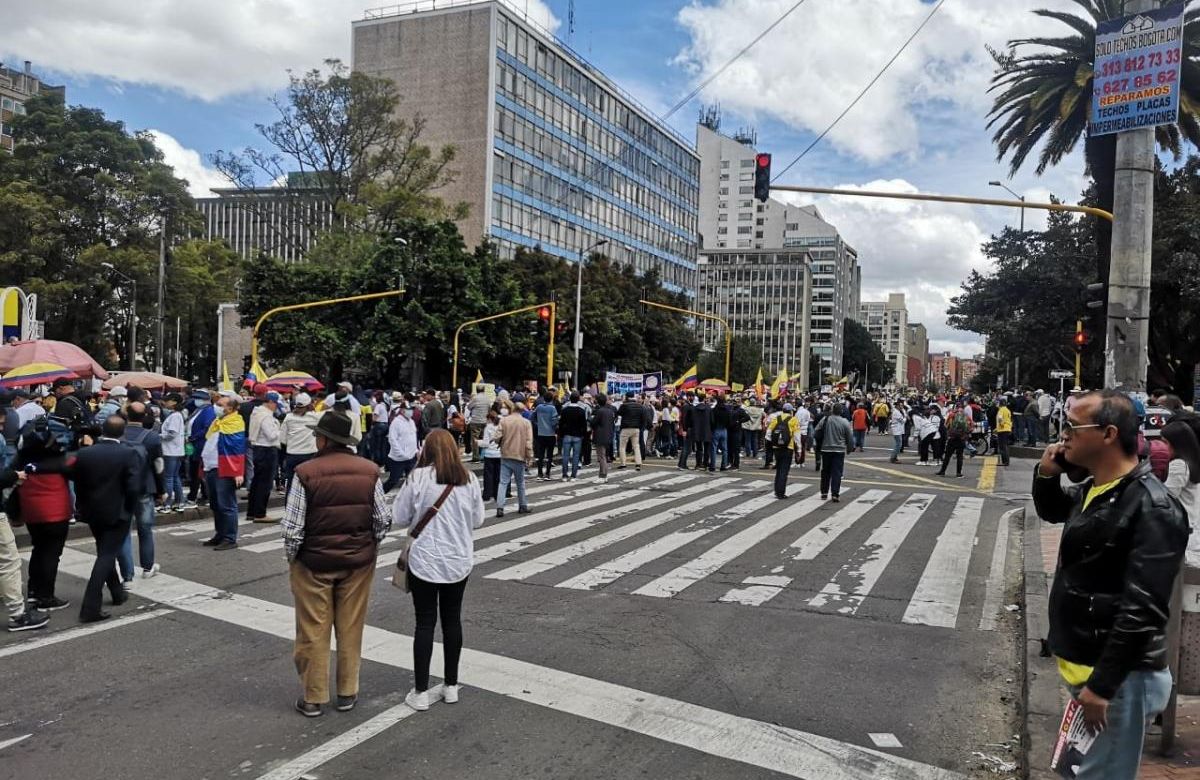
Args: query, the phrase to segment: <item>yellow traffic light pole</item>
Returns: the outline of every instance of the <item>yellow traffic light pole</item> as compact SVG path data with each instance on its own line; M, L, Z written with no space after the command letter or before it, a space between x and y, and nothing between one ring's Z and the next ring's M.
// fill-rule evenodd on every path
M732 333L728 322L721 317L693 310L689 310L643 299L639 301L641 304L657 308L719 322L723 325L725 332L725 344L724 383L730 387L731 343Z
M544 307L550 308L549 327L549 337L547 353L547 372L546 387L553 385L553 374L555 339L556 313L557 306L555 302L551 301L521 308L465 322L456 328L453 345L452 388L457 389L458 385L457 381L459 357L459 340L461 332L467 327L507 317L538 310Z
M1081 358L1083 346L1083 320L1077 320L1076 328L1075 371L1075 381L1074 390L1081 390Z
M333 305L337 304L375 300L402 295L406 292L405 288L386 292L368 294L289 305L274 308L264 313L257 321L252 332L251 355L251 367L259 365L257 359L260 329L268 318L280 313Z

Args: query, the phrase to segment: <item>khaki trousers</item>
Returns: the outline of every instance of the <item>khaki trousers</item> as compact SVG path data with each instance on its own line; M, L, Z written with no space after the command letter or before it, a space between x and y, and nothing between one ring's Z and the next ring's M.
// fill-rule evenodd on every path
M304 688L304 700L309 703L324 704L330 701L329 689L331 629L336 630L337 646L336 687L339 696L354 696L358 694L362 638L375 566L373 562L360 568L333 572L313 572L297 560L290 565L290 582L295 602L296 632L294 662Z
M619 463L622 467L626 465L626 448L632 441L632 446L635 464L639 466L642 464L642 455L640 443L640 433L639 429L628 428L621 429L619 437Z

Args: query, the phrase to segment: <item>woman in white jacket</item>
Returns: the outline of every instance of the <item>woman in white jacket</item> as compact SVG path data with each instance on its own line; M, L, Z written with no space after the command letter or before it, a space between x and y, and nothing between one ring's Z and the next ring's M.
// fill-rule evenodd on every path
M441 697L450 704L459 699L458 668L463 642L461 619L461 607L467 579L473 567L473 531L484 523L484 506L478 481L463 465L453 437L445 429L436 429L427 434L417 465L398 494L394 506L394 525L399 528L416 526L429 510L440 503L440 507L413 542L409 555L407 581L413 599L416 621L414 636L414 686L405 700L415 710L426 711L435 699L429 688L429 673L435 628L440 610L444 653L444 685Z
M1200 443L1193 427L1183 420L1174 420L1162 428L1161 436L1170 449L1170 459L1165 484L1169 492L1179 500L1186 511L1193 531L1189 539L1187 558L1190 566L1200 565L1200 535L1195 532L1195 527L1200 518Z

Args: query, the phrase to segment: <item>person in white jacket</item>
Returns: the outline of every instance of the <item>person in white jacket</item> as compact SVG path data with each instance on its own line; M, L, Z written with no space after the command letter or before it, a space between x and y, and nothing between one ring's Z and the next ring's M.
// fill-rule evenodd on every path
M256 523L277 522L266 517L267 506L275 478L282 432L278 417L280 396L277 392L268 392L262 403L254 407L250 415L248 434L249 453L253 463L253 472L249 489L247 516L250 521Z
M297 393L292 400L292 411L281 422L281 439L286 452L284 463L284 477L286 484L285 489L290 490L295 468L314 457L317 451L314 430L320 415L313 411L311 396L306 393Z
M906 406L903 401L896 401L892 406L889 420L890 432L893 438L893 447L890 459L891 463L895 464L899 463L899 455L904 445L906 417Z
M404 481L415 465L418 451L418 434L416 425L412 418L412 409L405 403L392 408L387 437L389 448L387 460L388 478L384 486L384 492L389 493Z
M183 413L178 409L182 404L182 396L177 393L170 393L164 399L163 404L166 411L161 425L160 436L162 446L165 498L159 512L184 512L185 496L182 479L186 440L186 423Z
M1200 534L1196 533L1196 525L1200 518L1200 441L1191 425L1183 420L1174 420L1162 428L1161 437L1169 447L1170 455L1167 477L1164 483L1170 493L1178 499L1186 511L1193 530L1189 538L1187 556L1187 565L1200 567Z
M450 704L459 700L458 668L463 642L461 608L464 592L474 561L473 531L484 524L484 506L478 481L464 466L453 437L446 429L435 429L426 436L418 465L397 496L394 506L394 526L409 529L410 536L432 508L431 518L415 537L409 553L407 582L413 601L416 621L413 650L415 679L413 688L406 697L406 703L417 711L427 710L436 699L436 692L429 689L429 674L436 624L440 610L444 656L442 699Z

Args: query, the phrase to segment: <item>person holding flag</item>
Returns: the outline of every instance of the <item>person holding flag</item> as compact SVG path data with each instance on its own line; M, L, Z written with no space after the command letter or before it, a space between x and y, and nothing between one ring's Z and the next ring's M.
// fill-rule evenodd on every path
M699 383L699 379L698 364L695 364L687 370L673 383L673 387L677 390L688 390L696 387Z

